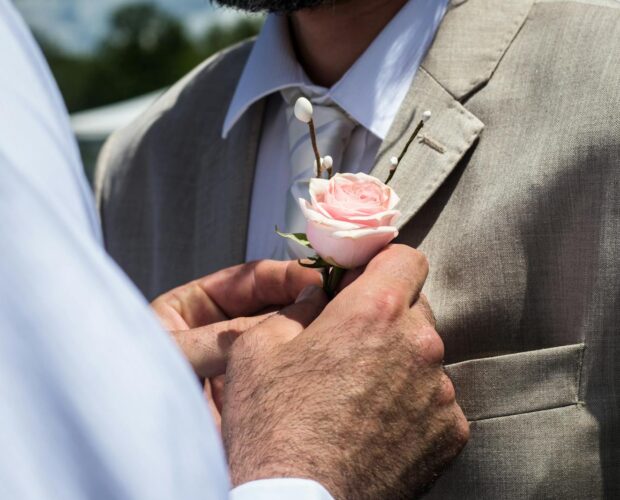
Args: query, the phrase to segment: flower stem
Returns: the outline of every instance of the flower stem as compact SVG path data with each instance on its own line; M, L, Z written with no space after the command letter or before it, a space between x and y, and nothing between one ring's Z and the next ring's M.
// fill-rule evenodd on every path
M314 123L311 118L308 124L312 147L314 152L317 166L316 177L319 178L322 176L322 170L321 159L317 144L316 133Z
M329 281L330 267L326 267L322 268L321 272L323 279L323 289L325 293L329 296L329 290L328 285L329 287Z
M409 147L413 141L418 135L424 126L426 120L422 119L414 130L414 131L405 145L404 148L400 154L397 159L396 165L391 168L387 180L385 181L385 185L389 183L394 175L398 166L405 155Z
M330 299L334 297L337 289L343 277L346 270L342 268L335 266L330 267L332 268L325 268L323 271L323 289Z

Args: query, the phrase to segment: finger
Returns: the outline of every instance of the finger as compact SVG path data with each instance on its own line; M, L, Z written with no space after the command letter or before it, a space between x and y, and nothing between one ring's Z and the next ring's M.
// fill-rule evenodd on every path
M208 405L210 411L212 415L214 423L219 434L221 434L221 410L217 406L213 397L213 392L210 381L211 380L207 379L204 384L203 394Z
M420 252L405 245L389 245L374 258L369 263L364 271L341 295L347 294L347 298L352 299L363 296L368 297L385 297L389 295L390 300L396 300L404 307L410 307L418 298L428 274L428 263L425 256Z
M270 316L270 314L248 318L239 318L184 331L172 332L173 338L181 349L196 373L200 377L209 378L224 374L229 352L234 342L239 336Z
M210 379L211 390L213 401L217 410L221 413L223 408L224 403L225 375L221 375Z
M294 262L259 261L229 268L176 288L162 295L152 302L152 306L166 329L172 331L198 327L236 317L253 315L270 306L290 305L305 286L312 284L320 284L320 276L315 270L307 269Z
M348 270L345 274L338 288L338 292L342 291L357 279L363 273L364 269L362 268L355 268L357 269Z
M170 331L190 329L229 319L228 317L197 282L193 281L185 285L173 289L154 300L151 305L166 330Z
M321 312L329 300L321 288L314 286L309 286L302 291L295 303L282 309L255 327L248 333L248 337L251 335L258 348L270 347L288 342L301 333Z
M249 316L269 306L281 306L291 304L305 287L311 285L320 285L322 279L316 270L304 268L295 261L284 262L270 261L265 260L246 264L227 269L201 279L197 282L204 292L228 317Z

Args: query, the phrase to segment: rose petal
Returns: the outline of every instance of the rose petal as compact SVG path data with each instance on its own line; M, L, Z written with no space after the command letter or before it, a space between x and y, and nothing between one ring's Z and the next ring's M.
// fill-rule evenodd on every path
M330 181L326 179L312 178L309 184L309 190L311 198L315 199L317 195L325 193L329 189L329 185Z
M386 211L367 216L352 216L344 218L334 218L330 220L336 220L350 222L362 226L372 227L389 226L393 226L395 220L397 220L401 214L401 212L397 210L388 210ZM322 210L321 213L325 213Z
M315 222L309 222L307 229L307 236L313 247L323 259L337 266L349 269L365 265L383 248L393 240L398 234L398 230L393 227L387 227L368 229L361 229L345 231L334 231L329 228Z
M390 192L391 190L389 204L388 206L390 210L394 209L399 202L400 202L400 199L396 192L390 187Z
M330 214L322 208L320 204L324 198L325 194L329 188L329 182L331 181L324 179L314 178L310 180L309 190L311 203L315 209L322 213L325 217L330 218Z
M317 211L306 199L299 198L298 200L302 211L305 218L309 221L315 222L332 228L332 230L342 230L357 229L361 227L360 225L354 223L332 219L324 215L319 211Z
M394 209L400 199L393 190L376 178L363 173L353 174L336 174L331 180L315 179L310 180L310 202L300 199L299 203L304 216L308 220L307 235L313 247L322 258L341 267L350 268L364 265L386 245L397 236L398 230L394 225L401 213Z

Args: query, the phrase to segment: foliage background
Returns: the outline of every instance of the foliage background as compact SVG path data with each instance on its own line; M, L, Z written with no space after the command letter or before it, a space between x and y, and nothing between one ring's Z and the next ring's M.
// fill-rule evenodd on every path
M214 53L258 33L263 23L263 17L246 15L229 9L218 8L209 0L12 0L32 30L44 53L61 90L69 113L74 114L81 111L88 111L137 97L144 97L145 106L157 95ZM109 120L103 119L103 132L94 136L76 131L86 177L92 182L97 158L108 133ZM90 123L104 115L109 117L109 107L89 114Z
M35 36L40 44L58 82L70 112L93 108L127 99L169 86L209 56L230 45L257 34L262 24L262 18L237 16L235 21L224 24L211 24L202 34L190 36L184 23L172 13L153 3L145 2L124 5L114 10L107 21L107 32L96 44L93 51L68 50L53 40L48 33L35 30Z

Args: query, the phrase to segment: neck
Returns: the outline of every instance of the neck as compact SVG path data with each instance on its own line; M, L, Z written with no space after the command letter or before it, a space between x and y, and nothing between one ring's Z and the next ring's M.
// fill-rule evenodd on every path
M292 14L290 18L291 34L299 62L314 83L329 88L343 76L408 0L341 0L329 5L298 11Z

